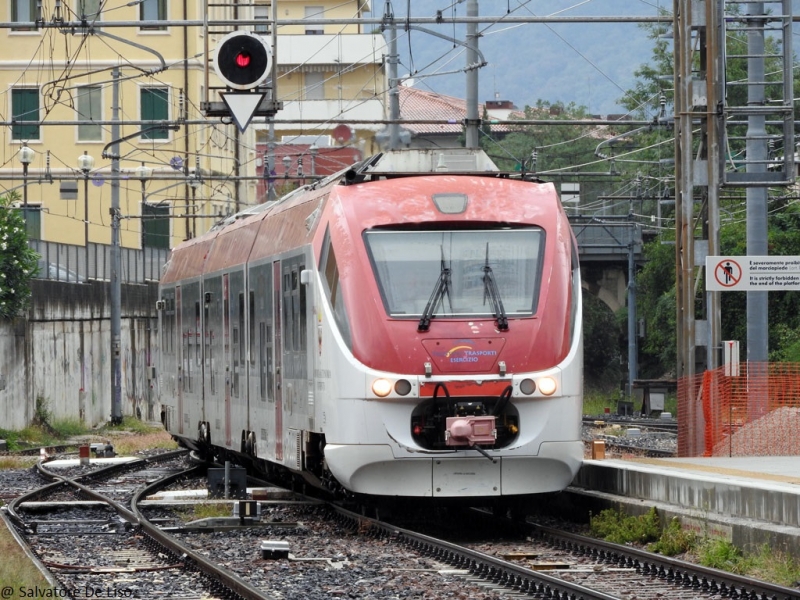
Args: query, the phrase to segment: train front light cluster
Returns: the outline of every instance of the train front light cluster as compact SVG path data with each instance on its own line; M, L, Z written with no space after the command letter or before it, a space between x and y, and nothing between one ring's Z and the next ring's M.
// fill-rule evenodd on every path
M535 382L533 379L528 378L521 380L519 388L521 393L527 395L531 395L538 389L542 395L547 396L553 395L557 389L557 384L555 378L548 376L538 378Z
M384 378L378 378L373 381L371 388L373 393L378 397L382 398L386 397L394 390L397 395L404 396L408 395L412 389L411 383L405 379L401 379L394 382Z

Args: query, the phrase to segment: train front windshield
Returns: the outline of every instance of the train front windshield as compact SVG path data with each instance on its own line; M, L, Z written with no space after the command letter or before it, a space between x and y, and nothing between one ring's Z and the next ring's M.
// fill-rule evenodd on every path
M373 230L365 233L365 240L387 313L395 317L418 317L425 314L438 317L487 317L498 314L496 297L501 303L507 316L525 316L533 314L537 303L544 238L541 228L519 229L444 231L407 231Z

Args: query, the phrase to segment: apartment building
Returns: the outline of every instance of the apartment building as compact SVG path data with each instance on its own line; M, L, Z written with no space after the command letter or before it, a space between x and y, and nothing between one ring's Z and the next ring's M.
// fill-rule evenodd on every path
M370 148L377 125L347 127L348 136L333 135L346 119L377 121L383 118L385 44L379 32L365 33L357 20L370 6L362 0L347 2L280 0L274 8L270 2L212 2L208 0L41 0L10 0L4 6L7 27L0 29L0 41L8 50L0 53L0 120L4 125L0 145L0 195L13 194L25 214L30 238L79 246L111 243L111 204L117 204L123 248L168 247L203 233L221 217L265 200L262 177L267 152L257 149L257 142L276 144L312 140L308 146L353 145ZM206 115L205 100L220 101L214 97L222 85L210 63L216 42L236 27L272 37L273 26L277 35L275 97L283 106L271 126L266 116L256 116L243 133L230 118ZM352 25L314 25L314 19L353 19Z

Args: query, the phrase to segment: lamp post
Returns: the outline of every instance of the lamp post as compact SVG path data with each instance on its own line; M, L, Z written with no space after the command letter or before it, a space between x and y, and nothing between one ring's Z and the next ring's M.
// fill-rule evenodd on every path
M196 171L194 175L189 178L187 182L191 190L191 210L192 214L191 223L191 229L190 238L194 238L196 234L196 204L195 206L196 198L196 193L197 189L201 184L199 177L199 172Z
M23 167L23 208L24 218L27 226L27 208L28 204L27 187L28 168L34 159L35 155L35 151L26 144L23 144L18 153L18 157Z
M311 159L311 165L310 163L311 170L311 174L312 178L316 178L316 160L319 150L318 146L316 144L312 144L309 148L310 155Z
M85 270L84 277L87 282L89 278L89 227L88 204L88 189L89 173L94 165L94 158L85 151L78 158L78 167L82 172L84 176L84 234L85 256Z
M152 175L152 169L142 162L140 166L135 169L135 177L139 179L141 183L141 212L143 217L144 217L146 198L146 192L145 188L146 182ZM142 233L142 247L144 248L145 219L143 218L141 223Z

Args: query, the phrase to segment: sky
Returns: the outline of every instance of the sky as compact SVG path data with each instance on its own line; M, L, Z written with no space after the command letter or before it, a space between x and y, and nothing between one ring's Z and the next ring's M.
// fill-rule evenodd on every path
M479 0L479 16L497 16L498 22L492 25L480 25L479 47L488 64L479 71L479 100L501 99L511 101L520 108L535 104L538 99L583 105L593 114L625 113L618 103L625 90L632 88L635 81L634 71L651 57L652 42L643 28L633 23L503 24L501 17L507 14L519 17L561 15L566 16L656 16L660 9L672 9L672 1L612 0L566 1L561 0ZM399 75L412 75L415 87L462 98L466 96L465 55L461 47L433 35L416 30L406 31L401 27L399 41L401 60ZM466 16L466 1L407 2L392 3L396 17L401 18L410 12L413 17L431 17L440 9L444 16ZM440 34L464 40L464 27L449 25L424 26ZM382 16L385 3L373 2L373 16Z

